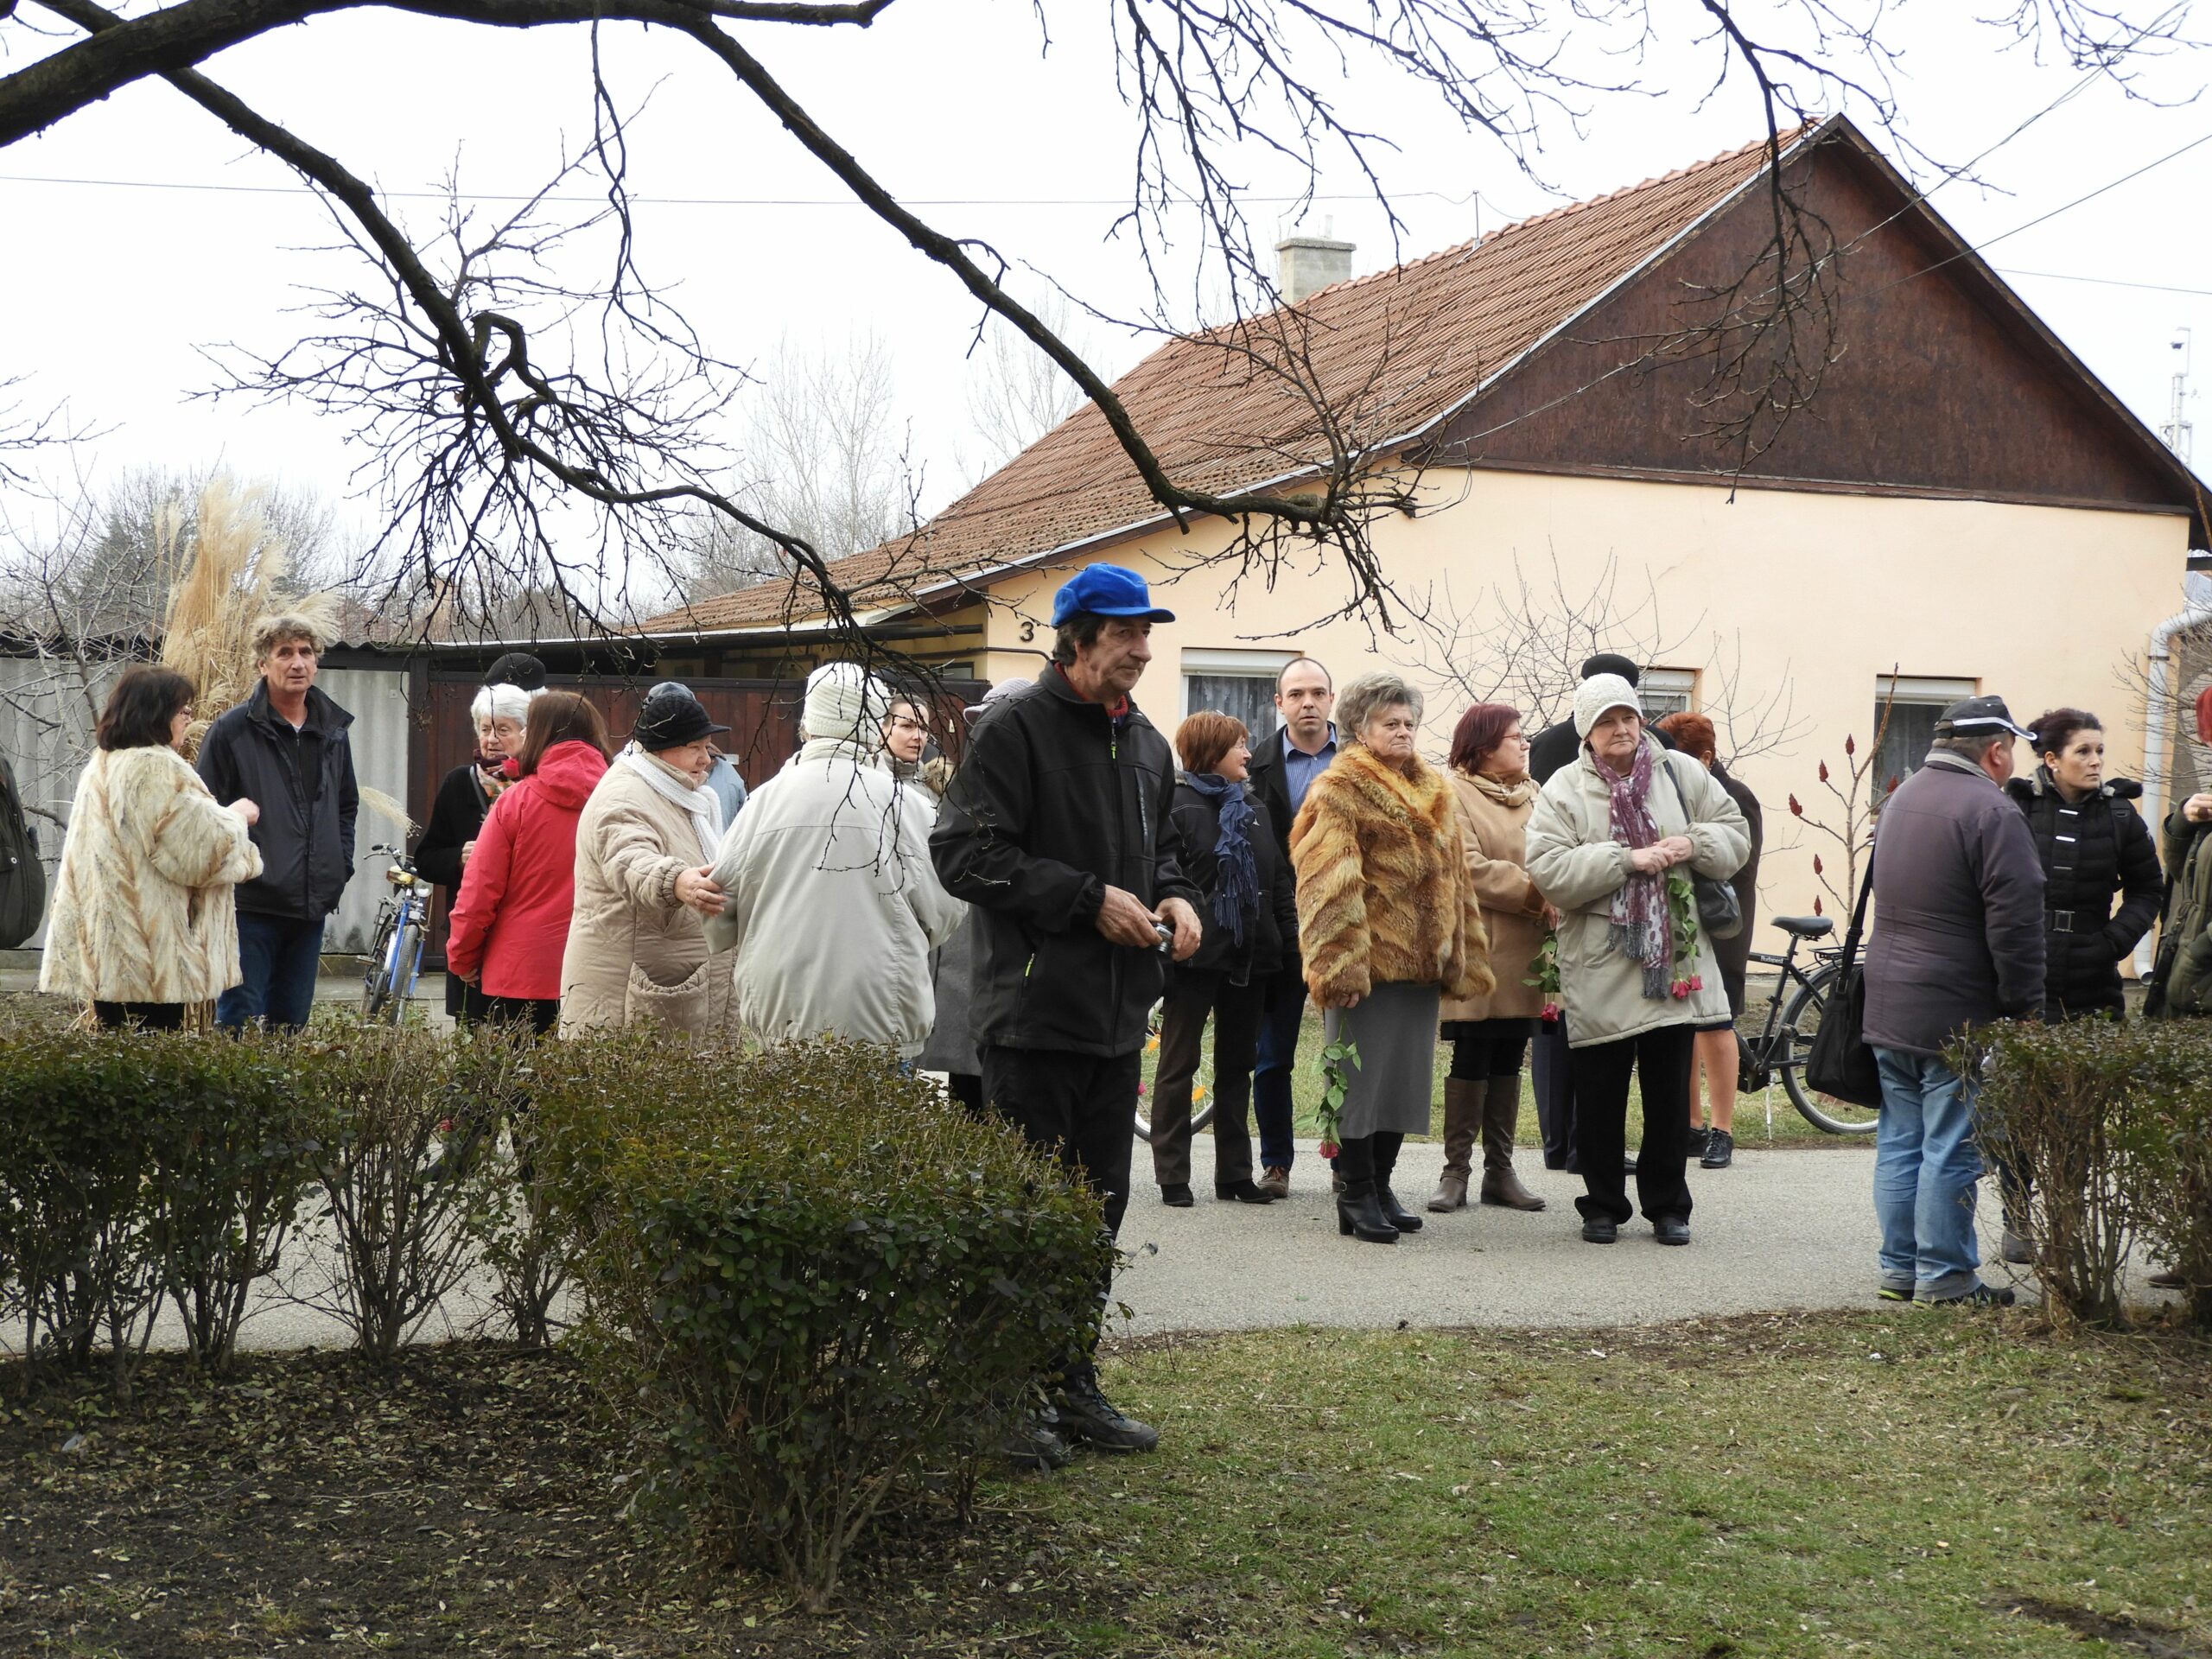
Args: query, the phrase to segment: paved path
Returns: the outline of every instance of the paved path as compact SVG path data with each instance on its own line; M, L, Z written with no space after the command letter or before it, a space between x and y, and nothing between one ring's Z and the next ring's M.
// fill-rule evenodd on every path
M1297 1323L1353 1327L1487 1325L1521 1327L1612 1325L1777 1309L1872 1306L1877 1236L1871 1209L1872 1147L1739 1153L1728 1171L1691 1170L1694 1243L1685 1249L1659 1247L1639 1217L1611 1248L1583 1243L1573 1202L1580 1178L1547 1170L1526 1151L1517 1160L1522 1178L1551 1207L1534 1215L1484 1207L1435 1217L1421 1210L1443 1165L1440 1143L1407 1145L1395 1184L1401 1198L1423 1215L1424 1230L1387 1247L1338 1236L1325 1166L1303 1144L1290 1199L1261 1208L1211 1198L1209 1137L1194 1146L1194 1209L1161 1206L1143 1145L1121 1243L1133 1255L1116 1287L1134 1313L1130 1333L1253 1328Z

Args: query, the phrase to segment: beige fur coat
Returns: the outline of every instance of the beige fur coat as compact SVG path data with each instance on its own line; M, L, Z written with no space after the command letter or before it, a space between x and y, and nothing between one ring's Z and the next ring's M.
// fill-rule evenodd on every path
M190 764L165 746L96 752L79 779L57 874L39 983L42 991L104 1001L193 1003L212 1001L241 980L232 887L262 874L262 861L244 821L217 803Z
M1329 768L1314 779L1290 832L1290 849L1296 873L1300 941L1307 984L1315 1001L1326 1007L1390 982L1440 985L1446 997L1463 998L1489 993L1495 984L1486 961L1487 938L1477 896L1470 882L1452 791L1439 772L1416 759L1410 774L1382 761L1364 746L1347 742Z

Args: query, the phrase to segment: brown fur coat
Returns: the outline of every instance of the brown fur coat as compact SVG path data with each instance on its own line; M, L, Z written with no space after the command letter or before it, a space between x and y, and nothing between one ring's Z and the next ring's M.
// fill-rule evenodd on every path
M1469 881L1452 792L1442 774L1416 759L1410 776L1357 743L1345 743L1332 765L1313 781L1291 830L1301 949L1308 988L1318 1004L1331 1007L1388 982L1440 985L1447 997L1462 998L1489 993L1495 982L1486 962L1487 938L1477 898Z

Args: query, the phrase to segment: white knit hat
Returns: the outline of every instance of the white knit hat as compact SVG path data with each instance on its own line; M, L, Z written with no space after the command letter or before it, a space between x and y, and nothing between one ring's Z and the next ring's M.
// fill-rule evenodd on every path
M1637 689L1624 677L1602 673L1584 681L1578 688L1573 697L1573 722L1577 738L1586 741L1596 723L1611 709L1624 707L1642 715L1642 709Z
M851 662L825 664L808 676L802 724L807 739L854 741L870 750L881 746L881 721L888 711L889 698L881 683Z

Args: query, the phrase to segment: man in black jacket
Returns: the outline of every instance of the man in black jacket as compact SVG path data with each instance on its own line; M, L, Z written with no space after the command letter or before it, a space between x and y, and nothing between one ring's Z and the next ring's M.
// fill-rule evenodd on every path
M279 615L257 622L253 644L262 678L247 701L217 717L202 738L198 757L199 772L219 799L252 798L261 808L251 836L262 853L264 874L235 890L243 982L219 999L216 1022L232 1030L260 1019L293 1031L306 1025L313 998L324 926L353 872L359 795L346 731L353 717L315 687L319 639L315 625L299 615Z
M1116 1231L1128 1203L1137 1092L1149 1012L1163 989L1166 951L1182 961L1201 944L1196 891L1180 869L1171 809L1176 770L1170 747L1128 697L1149 658L1149 626L1173 615L1154 606L1140 575L1100 564L1083 569L1056 594L1054 658L1032 686L998 699L976 725L930 839L933 862L948 891L976 907L972 1013L987 1103L1102 1192L1109 1232ZM1151 1450L1158 1432L1121 1414L1102 1395L1088 1351L1071 1358L1061 1376L1060 1427L1106 1450ZM1099 1287L1102 1316L1111 1284Z
M1338 740L1332 721L1333 683L1326 667L1313 658L1299 657L1279 671L1274 702L1284 724L1279 731L1254 744L1250 782L1267 809L1294 911L1295 875L1289 852L1290 830L1310 785L1336 758ZM1307 995L1294 925L1284 942L1281 966L1268 984L1253 1081L1253 1107L1260 1140L1260 1192L1273 1198L1287 1198L1294 1155L1292 1081Z

